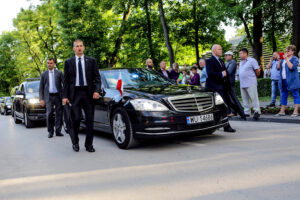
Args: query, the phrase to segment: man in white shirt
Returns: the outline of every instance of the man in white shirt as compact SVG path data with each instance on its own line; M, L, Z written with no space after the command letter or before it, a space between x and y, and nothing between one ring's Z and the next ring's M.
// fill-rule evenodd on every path
M54 126L55 128L56 136L63 136L63 134L61 134L62 124L62 99L63 89L62 91L63 76L62 72L56 69L54 69L55 65L55 62L53 58L51 58L47 60L47 64L48 70L41 75L40 85L39 90L39 97L41 106L46 106L46 115L48 134L48 138L52 138L54 134ZM54 117L54 110L55 112L55 120Z
M250 101L252 101L252 103L254 110L253 120L258 120L260 116L261 112L260 107L258 96L257 87L257 77L259 76L260 72L260 68L257 61L255 59L248 56L248 51L246 48L242 48L239 53L241 59L239 67L239 74L240 84L241 94L243 102L244 110L246 116L250 116L251 114Z

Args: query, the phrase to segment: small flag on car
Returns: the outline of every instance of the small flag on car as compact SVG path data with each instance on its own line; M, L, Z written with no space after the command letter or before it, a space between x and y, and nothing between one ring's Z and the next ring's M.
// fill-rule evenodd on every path
M119 71L119 77L116 88L120 93L122 97L123 95L123 87L122 80L121 71Z

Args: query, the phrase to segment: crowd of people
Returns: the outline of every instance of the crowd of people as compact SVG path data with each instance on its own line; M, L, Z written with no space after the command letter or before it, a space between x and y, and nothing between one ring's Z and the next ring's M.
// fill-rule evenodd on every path
M257 88L258 83L256 78L266 78L270 77L272 84L270 93L271 95L271 101L268 107L274 107L275 105L278 92L280 92L280 101L281 111L274 116L284 116L289 92L292 94L294 101L294 111L291 117L295 117L299 116L298 110L300 102L299 90L300 86L300 82L297 67L300 68L300 51L298 54L299 58L295 57L296 47L293 45L288 45L285 53L274 52L269 63L263 71L262 68L258 63L256 59L250 57L247 48L242 48L239 52L240 62L239 64L235 61L233 52L229 51L224 54L226 62L224 65L229 78L230 86L230 90L235 97L235 84L236 80L240 80L240 89L245 117L249 117L251 114L251 108L252 106L254 111L253 116L254 120L258 120L261 114L260 105ZM179 64L174 62L171 68L167 70L165 61L161 61L159 72L163 74L164 76L173 80L179 84L183 84L198 85L203 87L207 87L206 83L208 77L206 59L200 59L198 64L194 63L190 69L187 65L183 65L183 69L179 70ZM147 59L146 63L147 67L153 69L153 63L151 59ZM233 116L237 115L236 111L230 107L230 112L227 116ZM213 48L212 50L213 56L214 56ZM212 74L212 76L216 76L216 74Z

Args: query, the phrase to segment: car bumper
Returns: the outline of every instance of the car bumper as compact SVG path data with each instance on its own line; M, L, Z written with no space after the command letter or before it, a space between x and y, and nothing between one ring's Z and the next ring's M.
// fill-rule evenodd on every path
M28 109L28 118L33 121L42 121L46 120L46 110L44 108L36 107L34 108L32 107Z
M223 127L228 124L227 109L225 105L221 105L209 110L204 112L192 113L182 113L170 111L168 112L144 112L130 111L128 112L130 119L137 119L135 120L131 120L135 133L137 137L148 136L165 136L183 134L199 132L199 133ZM207 114L213 114L215 120L191 125L187 124L187 117L194 116L204 115Z

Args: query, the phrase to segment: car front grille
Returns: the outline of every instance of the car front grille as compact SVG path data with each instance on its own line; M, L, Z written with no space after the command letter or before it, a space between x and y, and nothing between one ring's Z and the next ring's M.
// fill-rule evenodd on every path
M168 98L168 100L171 105L174 109L175 110L179 112L199 112L207 110L213 107L213 96L212 96L208 94L189 94L187 95L183 95L171 97Z

